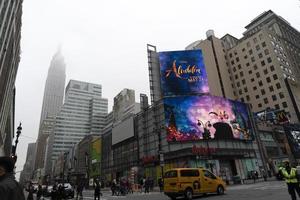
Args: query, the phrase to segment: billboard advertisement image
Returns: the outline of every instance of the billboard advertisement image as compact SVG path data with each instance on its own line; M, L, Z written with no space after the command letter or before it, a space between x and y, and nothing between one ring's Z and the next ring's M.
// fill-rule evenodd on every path
M209 89L207 75L201 50L189 50L185 51L176 51L160 52L159 55L160 66L161 76L161 87L163 96L186 95L194 94L209 93Z
M101 158L101 139L99 138L95 139L94 139L91 144L91 159L90 176L93 177L100 176Z
M233 139L248 140L252 139L250 119L246 104L236 101L225 99L221 97L206 95L200 96L188 96L170 97L164 99L165 119L165 124L167 132L167 142L180 141L189 141L207 139L213 139L228 140Z

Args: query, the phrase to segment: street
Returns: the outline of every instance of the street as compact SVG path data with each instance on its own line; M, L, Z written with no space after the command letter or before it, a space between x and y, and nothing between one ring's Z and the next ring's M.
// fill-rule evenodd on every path
M284 181L269 181L267 182L261 182L254 184L241 185L237 185L229 186L226 191L225 195L220 196L212 194L210 195L198 197L194 198L196 199L221 200L219 199L226 200L284 200L290 198ZM158 192L154 192L147 194L136 193L125 196L111 196L111 193L108 191L104 191L101 199L104 200L124 199L125 200L141 200L139 199L148 200L168 200L169 198L163 194L161 194ZM93 199L93 191L84 191L84 200ZM46 200L51 199L45 198Z

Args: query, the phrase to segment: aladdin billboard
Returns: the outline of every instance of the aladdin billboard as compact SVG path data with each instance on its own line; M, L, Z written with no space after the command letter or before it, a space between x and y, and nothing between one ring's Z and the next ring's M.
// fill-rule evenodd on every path
M192 141L206 139L231 140L231 139L246 140L252 140L252 131L250 122L250 118L248 114L248 109L246 104L236 101L229 100L221 97L206 95L200 96L187 96L169 97L164 99L165 119L165 125L167 133L167 142L186 141Z
M187 95L196 94L209 93L209 89L207 75L201 50L187 50L185 51L176 51L160 52L159 55L160 66L161 76L161 85L162 93L164 97L170 96L181 95Z

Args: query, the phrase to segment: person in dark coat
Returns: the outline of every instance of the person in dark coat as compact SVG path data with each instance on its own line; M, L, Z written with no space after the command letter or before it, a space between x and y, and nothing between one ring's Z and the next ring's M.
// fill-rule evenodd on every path
M97 180L96 183L94 191L94 200L98 199L99 200L100 200L100 192L101 194L100 189L100 184Z
M40 184L38 187L37 193L36 197L37 195L37 200L40 200L42 196L43 190L42 192L42 187Z
M0 157L0 199L3 200L25 200L25 197L22 188L16 180L13 174L14 166L15 162L14 161L11 157Z
M28 192L27 200L33 200L33 197L34 189L32 184L31 181L26 191Z

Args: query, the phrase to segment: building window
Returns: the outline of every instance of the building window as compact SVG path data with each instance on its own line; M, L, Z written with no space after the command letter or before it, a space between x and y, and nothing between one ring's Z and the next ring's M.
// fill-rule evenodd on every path
M257 82L259 83L259 86L262 86L263 85L262 81Z
M269 50L267 49L264 50L265 55L269 55Z
M243 48L242 51L243 53L245 50L245 48Z
M236 60L236 62L239 62L239 57L237 57Z
M254 62L255 62L255 58L253 57L251 57L251 61Z
M279 95L281 99L284 98L284 94L281 92L280 91Z
M259 34L259 39L262 40L263 36L262 34Z
M276 85L277 89L280 89L281 87L280 83L277 83Z
M249 70L248 73L251 74L252 74L252 70Z
M233 68L233 72L236 72L236 68L234 66Z
M242 81L242 84L246 84L246 82L244 78Z
M247 47L250 47L251 45L249 41L247 43Z
M261 94L264 95L265 95L265 90L263 89L261 89Z
M235 78L236 79L238 79L238 75L236 73Z
M266 80L269 84L271 82L271 78L269 77L267 77Z
M267 59L268 64L269 63L273 62L272 61L272 60L269 56Z
M265 60L261 61L261 65L264 66L265 66L265 61L263 61Z
M249 92L248 91L247 87L245 87L244 90L245 93Z
M254 78L251 78L251 82L254 82Z
M277 99L276 95L272 95L273 102L274 101L278 100Z
M246 63L246 66L249 67L251 65L248 63Z
M257 66L256 64L252 67L256 70L257 70Z
M259 51L260 50L260 46L258 45L256 45L256 50Z
M258 105L259 108L263 106L262 105L260 102Z
M266 43L264 41L262 44L262 47L266 47Z
M231 64L234 65L234 60L233 61L232 59Z
M238 68L239 69L241 69L241 65L239 63Z
M257 98L255 99L259 99L259 95L254 96Z
M288 107L286 102L283 102L282 105L285 109L286 108Z
M273 86L270 86L269 88L270 92L273 92L274 90Z
M258 56L260 58L264 57L263 56L262 53L259 53Z
M246 55L245 54L244 59L247 59L249 57Z
M244 98L241 98L241 102L244 102Z
M257 43L257 38L255 38L257 37L253 38L254 43Z
M273 77L274 80L277 80L278 78L277 74L274 74Z
M240 87L240 82L237 82L237 87Z
M231 54L230 52L229 57L232 58L232 53Z
M255 86L254 85L253 90L257 90L257 87Z
M241 96L242 94L242 90L240 88L239 93Z
M267 104L268 104L268 98L264 98L264 103Z
M249 55L252 55L253 53L252 49L250 50L249 51Z
M241 78L242 77L244 76L243 71L240 72L240 73Z
M270 66L271 71L274 71L275 69L273 65Z
M260 73L258 71L256 74L257 79L258 78L260 77Z
M250 97L251 96L247 95L246 96L247 101L250 101Z
M277 104L275 104L275 108L278 109L280 109L280 106Z

